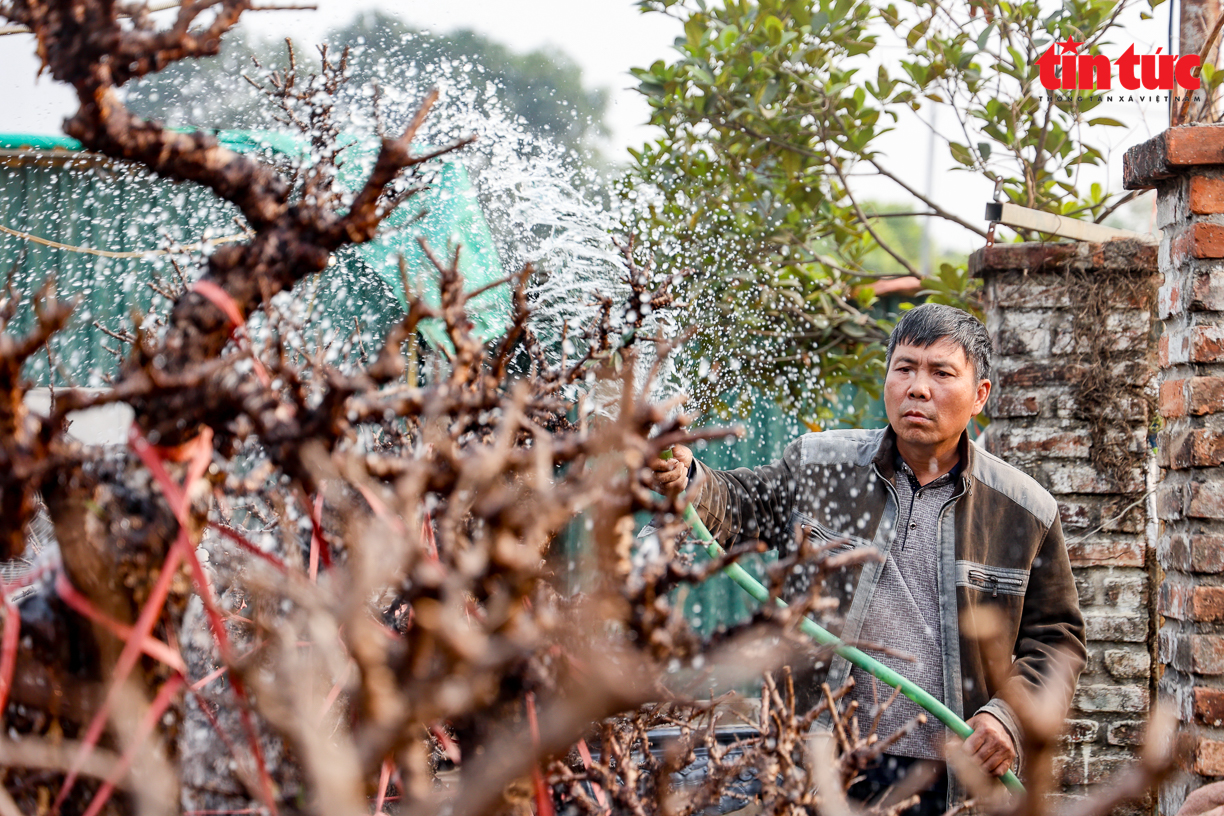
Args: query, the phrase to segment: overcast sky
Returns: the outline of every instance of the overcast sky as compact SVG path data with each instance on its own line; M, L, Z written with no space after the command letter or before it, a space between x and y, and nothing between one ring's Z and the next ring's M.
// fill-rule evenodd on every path
M463 0L459 2L403 2L399 0L317 0L318 10L251 13L245 15L246 25L268 35L289 36L306 43L319 40L324 32L348 22L361 9L376 9L396 15L415 27L441 33L461 28L474 29L520 52L548 46L567 53L582 67L584 84L611 90L608 121L615 150L643 142L651 132L642 125L650 115L647 105L631 88L634 83L629 67L646 67L655 60L668 58L680 27L676 21L659 14L642 15L631 0ZM37 67L29 34L0 37L0 75L6 88L4 109L0 114L0 132L59 133L61 120L75 109L73 94L45 77L35 82ZM173 12L160 12L159 18L172 19Z
M653 60L674 58L673 41L680 32L679 22L659 14L640 14L632 0L461 0L418 2L395 0L319 0L317 11L267 12L247 15L248 25L265 34L289 35L302 42L318 41L322 32L349 21L358 10L376 8L402 17L408 24L439 33L469 27L520 52L547 46L566 52L582 67L586 85L604 87L611 91L608 121L612 134L609 154L624 156L623 148L640 144L649 137L647 104L632 89L634 82L628 68L648 66ZM74 109L72 94L47 78L35 81L37 66L29 35L0 37L0 72L5 88L0 131L58 133L61 119ZM919 190L931 184L940 203L967 220L979 223L991 188L984 178L953 171L945 145L936 145L937 162L928 180L927 161L929 136L926 126L910 115L882 145L886 161ZM1111 147L1109 172L1096 174L1114 190L1121 189L1121 156L1126 148L1158 133L1168 124L1163 106L1132 103L1103 104L1094 115L1111 116L1131 124L1130 129L1115 129L1103 137ZM1149 53L1164 45L1170 2L1163 3L1151 21L1139 21L1136 11L1123 34L1134 39L1137 53ZM981 245L981 239L955 226L942 224L937 227L937 241L968 251ZM903 200L892 186L872 185L864 195L885 200ZM940 121L941 131L950 132L953 121ZM1119 54L1128 42L1115 46Z

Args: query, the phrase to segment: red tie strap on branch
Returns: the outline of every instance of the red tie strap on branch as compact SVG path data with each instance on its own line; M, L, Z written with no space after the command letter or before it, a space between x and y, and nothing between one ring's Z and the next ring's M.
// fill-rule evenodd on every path
M257 375L265 387L271 387L271 378L262 362L256 355L248 333L246 329L246 322L232 297L221 287L209 280L200 279L192 286L192 290L206 298L225 314L227 319L233 326L232 335L241 340L245 340L249 348L254 367Z

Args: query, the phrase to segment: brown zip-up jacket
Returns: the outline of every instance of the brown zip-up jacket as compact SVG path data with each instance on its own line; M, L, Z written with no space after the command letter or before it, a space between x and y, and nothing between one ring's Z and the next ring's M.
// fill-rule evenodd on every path
M1033 699L1067 708L1086 655L1084 629L1055 499L1033 479L976 446L965 433L961 440L960 490L940 511L938 587L944 678L943 702L963 719L985 710L998 718L1010 732L1018 753L1023 741L1015 707ZM788 445L781 460L764 467L718 472L696 463L699 492L695 506L709 530L724 545L757 537L783 552L793 552L801 535L836 544L833 552L872 546L885 556L893 543L898 504L892 480L897 456L895 432L889 429L834 431L806 434ZM824 576L822 594L839 600L841 616L828 628L852 643L858 636L883 564L872 561ZM825 681L836 689L850 673L848 661L836 656L810 673L809 693ZM810 590L810 575L789 576L785 590L792 595ZM987 668L987 656L997 654L1000 644L1010 649L1011 666ZM971 637L975 631L991 632L988 640Z

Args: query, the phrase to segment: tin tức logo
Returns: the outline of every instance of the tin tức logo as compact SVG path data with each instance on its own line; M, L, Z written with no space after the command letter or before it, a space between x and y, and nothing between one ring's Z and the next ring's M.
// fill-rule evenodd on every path
M1047 92L1081 90L1098 92L1112 89L1114 65L1118 69L1118 82L1124 90L1172 90L1176 87L1187 90L1198 90L1201 84L1193 70L1201 64L1199 55L1160 54L1161 48L1154 54L1136 55L1133 43L1120 57L1111 62L1104 54L1078 54L1077 50L1083 43L1069 38L1064 42L1053 43L1036 62L1040 70L1039 80ZM1061 54L1055 54L1056 47L1061 48Z

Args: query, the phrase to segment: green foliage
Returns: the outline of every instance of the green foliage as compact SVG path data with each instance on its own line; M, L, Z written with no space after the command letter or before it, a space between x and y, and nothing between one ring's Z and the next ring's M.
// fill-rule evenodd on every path
M1114 196L1077 185L1079 167L1103 163L1102 151L1085 140L1093 130L1120 124L1090 113L1096 102L1047 98L1034 63L1052 42L1070 37L1089 42L1092 54L1107 42L1123 0L1068 0L1062 3L973 1L954 6L923 0L639 0L642 10L674 16L684 23L677 59L634 71L663 136L634 152L635 166L622 188L636 220L629 226L647 242L643 252L662 265L696 267L688 296L710 312L698 337L700 359L717 367L738 360L748 371L743 377L819 424L840 413L836 398L849 386L873 390L881 377L879 344L892 324L888 318L864 313L874 297L868 284L878 276L918 273L918 244L882 229L854 188L858 175L881 176L895 183L898 197L913 195L933 217L948 219L985 237L981 226L940 209L911 187L880 151L880 137L897 126L906 107L925 117L935 108L963 134L946 145L958 167L997 182L1005 197L1027 207L1102 219L1113 207ZM923 283L925 293L948 302L968 303L970 283L963 264L945 258L939 273Z
M868 201L863 203L863 210L871 219L873 230L887 246L905 248L913 266L924 268L921 250L926 219L913 217L914 208L896 204L880 204ZM860 265L866 272L883 277L908 275L907 271L900 262L876 245L864 255ZM932 245L931 268L938 269L942 263L963 266L966 262L966 254L948 252Z

